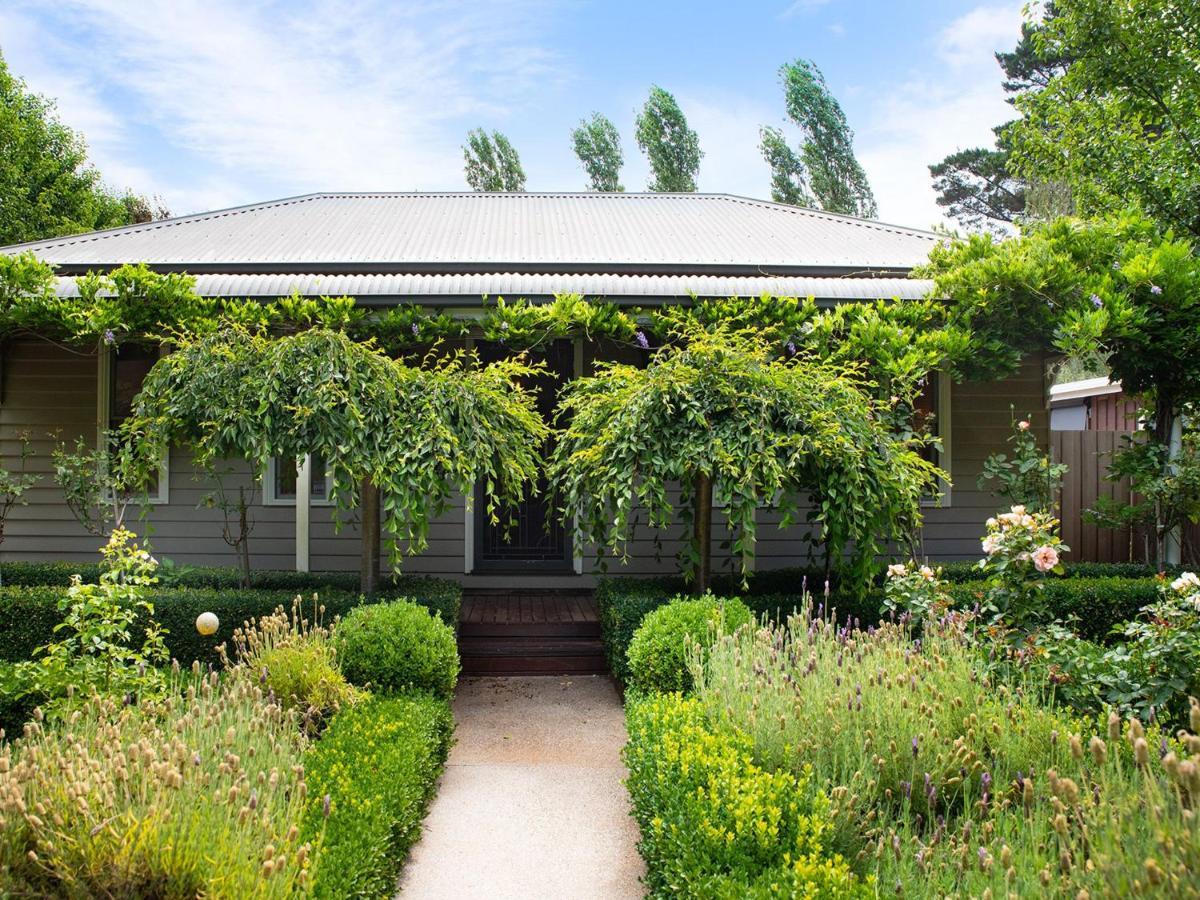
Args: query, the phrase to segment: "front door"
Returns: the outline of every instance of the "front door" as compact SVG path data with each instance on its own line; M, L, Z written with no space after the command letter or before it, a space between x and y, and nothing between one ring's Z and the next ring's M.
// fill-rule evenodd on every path
M545 478L539 478L536 496L528 497L513 510L501 511L499 524L492 523L488 516L481 486L477 486L475 500L475 522L474 573L481 574L533 572L545 574L569 574L573 572L573 555L567 527L559 518L548 499ZM559 387L574 375L574 354L571 342L560 340L530 355L545 362L547 372L527 386L538 391L538 409L546 421L551 421ZM481 362L486 363L504 357L508 351L502 346L480 343L477 348ZM549 440L542 458L553 448Z

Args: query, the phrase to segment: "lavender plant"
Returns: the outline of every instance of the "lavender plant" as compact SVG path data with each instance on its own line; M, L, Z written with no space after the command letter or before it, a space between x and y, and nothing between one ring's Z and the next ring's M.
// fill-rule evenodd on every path
M710 727L749 737L752 762L769 772L805 773L829 796L835 831L830 848L847 856L858 875L875 878L880 890L913 896L1180 896L1200 894L1200 828L1194 811L1200 797L1200 707L1191 700L1190 729L1171 736L1135 718L1124 721L1115 712L1097 722L1046 707L1031 684L1004 686L980 673L969 614L949 612L929 622L919 642L897 623L863 631L839 625L807 609L782 626L743 630L717 640L704 661L696 653L691 661L697 701Z
M159 701L125 704L120 697L95 694L61 723L29 722L23 740L0 745L0 894L7 896L54 896L268 898L292 896L308 883L314 863L313 844L299 841L299 826L306 802L301 737L292 716L266 700L261 687L240 678L221 683L216 672L204 677L197 666L191 674L172 674L171 689Z

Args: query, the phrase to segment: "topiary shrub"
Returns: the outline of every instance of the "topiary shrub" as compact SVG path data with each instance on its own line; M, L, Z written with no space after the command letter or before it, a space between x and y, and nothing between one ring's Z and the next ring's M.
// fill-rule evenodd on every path
M441 697L452 696L460 667L454 631L423 607L404 600L360 606L350 611L334 630L334 642L341 671L352 684L384 691L395 691L411 688L425 689Z
M728 633L751 621L752 616L748 607L739 599L721 599L707 595L700 598L678 598L646 615L629 645L628 656L631 686L640 691L655 692L690 691L693 685L687 663L690 644L696 642L705 647L713 633Z

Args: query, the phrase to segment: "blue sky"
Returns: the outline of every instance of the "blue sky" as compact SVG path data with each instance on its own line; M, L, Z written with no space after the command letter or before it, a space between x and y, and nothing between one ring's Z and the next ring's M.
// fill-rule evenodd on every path
M586 182L569 146L569 131L580 118L598 109L615 121L625 142L626 189L643 189L648 169L633 140L633 119L652 82L674 92L702 143L701 189L768 197L768 173L756 147L759 125L785 125L777 67L800 56L820 65L857 134L856 148L875 189L883 220L926 227L941 221L925 167L954 149L989 142L991 127L1009 116L991 51L1015 44L1022 0L783 0L740 3L564 0L388 2L384 0L40 0L6 0L0 8L0 52L33 89L57 98L63 120L85 133L96 163L112 185L160 195L177 215L320 190L463 190L461 147L466 130L477 125L505 130L521 153L530 190L579 190Z

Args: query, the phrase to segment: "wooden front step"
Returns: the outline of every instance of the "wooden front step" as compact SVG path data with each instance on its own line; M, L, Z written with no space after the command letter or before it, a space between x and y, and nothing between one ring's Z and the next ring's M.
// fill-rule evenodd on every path
M526 675L599 674L607 672L597 612L590 593L575 591L470 591L465 594L459 625L459 649L465 675Z

